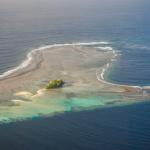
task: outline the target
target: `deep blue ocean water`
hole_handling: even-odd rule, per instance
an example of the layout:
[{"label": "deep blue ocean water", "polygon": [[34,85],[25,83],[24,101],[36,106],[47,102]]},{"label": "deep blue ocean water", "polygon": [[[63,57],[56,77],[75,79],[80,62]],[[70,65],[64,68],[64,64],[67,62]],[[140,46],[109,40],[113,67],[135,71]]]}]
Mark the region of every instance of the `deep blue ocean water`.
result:
[{"label": "deep blue ocean water", "polygon": [[24,122],[18,122],[4,125],[0,125],[0,134],[1,132],[0,141],[0,148],[3,150],[21,150],[83,150],[144,150],[150,150],[150,118],[149,120],[150,112],[150,103],[143,103],[141,104],[137,104],[130,106],[119,107],[109,108],[99,110],[87,111],[72,113],[67,113],[63,115],[57,116],[50,118],[44,118],[26,121]]},{"label": "deep blue ocean water", "polygon": [[[112,82],[123,84],[140,85],[150,85],[150,21],[149,17],[150,11],[150,0],[87,0],[89,1],[81,0],[29,0],[0,0],[0,74],[20,64],[25,58],[26,54],[32,50],[32,49],[47,45],[58,43],[88,42],[99,41],[106,41],[110,42],[110,46],[117,50],[122,54],[110,73],[108,79]],[[23,122],[10,125],[5,125],[0,127],[1,132],[0,143],[2,149],[8,149],[10,143],[12,145],[12,149],[31,149],[31,145],[37,149],[59,149],[64,150],[68,149],[89,150],[93,149],[100,150],[98,149],[111,150],[124,149],[128,150],[132,149],[141,150],[150,149],[150,127],[149,112],[150,108],[149,104],[143,104],[134,106],[114,109],[97,110],[92,112],[84,112],[76,114],[67,114],[63,116],[50,119]]]}]

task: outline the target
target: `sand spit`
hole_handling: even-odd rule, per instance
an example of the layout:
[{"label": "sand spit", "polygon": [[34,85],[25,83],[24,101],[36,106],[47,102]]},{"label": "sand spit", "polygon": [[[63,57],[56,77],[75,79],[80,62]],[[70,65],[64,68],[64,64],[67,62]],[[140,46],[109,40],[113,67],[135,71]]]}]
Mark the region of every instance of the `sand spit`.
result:
[{"label": "sand spit", "polygon": [[106,70],[109,69],[109,64],[111,64],[113,60],[117,58],[116,52],[110,50],[106,51],[100,51],[95,48],[91,48],[84,46],[80,46],[68,45],[66,46],[58,46],[52,48],[48,48],[42,51],[37,51],[37,53],[34,53],[32,60],[30,64],[24,68],[12,73],[5,77],[0,79],[0,99],[2,100],[15,98],[16,99],[21,97],[25,99],[31,99],[31,97],[41,95],[46,90],[39,90],[45,88],[45,86],[49,80],[58,79],[63,79],[66,83],[63,89],[65,91],[71,91],[79,93],[85,91],[116,92],[143,94],[143,90],[149,90],[148,86],[142,88],[137,86],[119,85],[108,82],[104,80],[104,75]]}]

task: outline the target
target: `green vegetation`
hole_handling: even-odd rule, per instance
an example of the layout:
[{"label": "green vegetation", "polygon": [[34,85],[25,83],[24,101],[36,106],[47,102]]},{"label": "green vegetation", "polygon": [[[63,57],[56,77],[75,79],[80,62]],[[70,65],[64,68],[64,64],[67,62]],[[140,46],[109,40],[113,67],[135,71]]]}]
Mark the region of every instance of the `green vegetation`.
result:
[{"label": "green vegetation", "polygon": [[47,84],[46,89],[50,89],[59,88],[63,86],[64,82],[63,80],[54,80],[50,81],[48,85]]}]

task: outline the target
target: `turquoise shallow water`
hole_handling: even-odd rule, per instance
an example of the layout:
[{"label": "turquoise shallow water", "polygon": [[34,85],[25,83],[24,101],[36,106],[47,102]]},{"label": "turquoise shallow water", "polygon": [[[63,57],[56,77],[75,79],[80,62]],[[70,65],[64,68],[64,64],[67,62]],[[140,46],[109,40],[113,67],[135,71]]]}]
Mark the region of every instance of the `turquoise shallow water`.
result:
[{"label": "turquoise shallow water", "polygon": [[9,123],[11,122],[24,120],[31,119],[37,117],[51,116],[55,116],[57,114],[61,114],[67,112],[73,112],[87,110],[93,110],[91,109],[110,107],[122,105],[127,105],[138,102],[137,101],[137,100],[132,98],[126,97],[122,95],[112,94],[108,93],[102,94],[90,94],[86,93],[83,95],[79,95],[77,94],[70,98],[67,98],[67,97],[60,94],[59,96],[51,96],[51,93],[35,98],[33,98],[32,101],[15,101],[15,103],[7,106],[8,105],[2,106],[0,108],[0,122],[1,124],[5,123]]},{"label": "turquoise shallow water", "polygon": [[149,130],[150,122],[149,117],[150,113],[149,111],[150,107],[150,103],[142,103],[120,107],[114,107],[102,109],[98,109],[90,111],[86,111],[78,112],[74,113],[68,112],[62,115],[57,115],[54,117],[39,118],[35,118],[31,120],[19,122],[12,123],[3,125],[0,125],[0,130],[1,134],[0,138],[1,148],[6,150],[10,148],[10,144],[12,150],[23,149],[21,150],[35,149],[39,150],[56,149],[60,149],[64,150],[69,149],[77,150],[75,149],[88,150],[103,149],[120,150],[118,149],[127,150],[142,150],[149,150],[149,140],[150,134]]},{"label": "turquoise shallow water", "polygon": [[[25,100],[14,100],[6,103],[2,103],[0,107],[0,124],[3,124],[8,123],[36,118],[45,117],[45,116],[50,117],[54,116],[58,114],[63,114],[67,112],[74,112],[104,108],[108,108],[118,106],[122,106],[134,104],[139,103],[143,101],[147,101],[148,99],[149,98],[144,99],[144,97],[132,94],[116,93],[105,93],[97,91],[98,92],[85,91],[87,92],[81,91],[81,93],[77,92],[66,93],[65,91],[63,92],[59,92],[53,93],[52,91],[48,91],[39,96],[27,97],[30,99],[29,101]],[[19,99],[23,99],[25,95],[21,95]]]}]

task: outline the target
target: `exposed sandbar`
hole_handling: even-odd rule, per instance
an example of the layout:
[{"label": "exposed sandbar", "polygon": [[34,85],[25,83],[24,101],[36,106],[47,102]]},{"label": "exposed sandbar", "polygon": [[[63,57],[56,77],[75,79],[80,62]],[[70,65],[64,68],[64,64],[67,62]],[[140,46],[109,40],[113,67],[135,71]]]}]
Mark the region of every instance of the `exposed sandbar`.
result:
[{"label": "exposed sandbar", "polygon": [[140,87],[129,86],[123,85],[119,85],[106,82],[103,78],[105,72],[111,62],[117,55],[112,51],[101,51],[95,48],[92,48],[80,46],[60,46],[62,47],[57,47],[46,49],[42,51],[37,51],[33,56],[33,58],[29,65],[22,69],[20,69],[13,73],[0,79],[0,101],[12,99],[12,97],[16,99],[15,93],[22,91],[27,91],[36,94],[39,89],[45,88],[45,86],[49,80],[60,79],[64,80],[66,84],[63,90],[72,92],[71,91],[79,93],[88,91],[105,92],[115,92],[132,93],[141,94],[142,91]]}]

